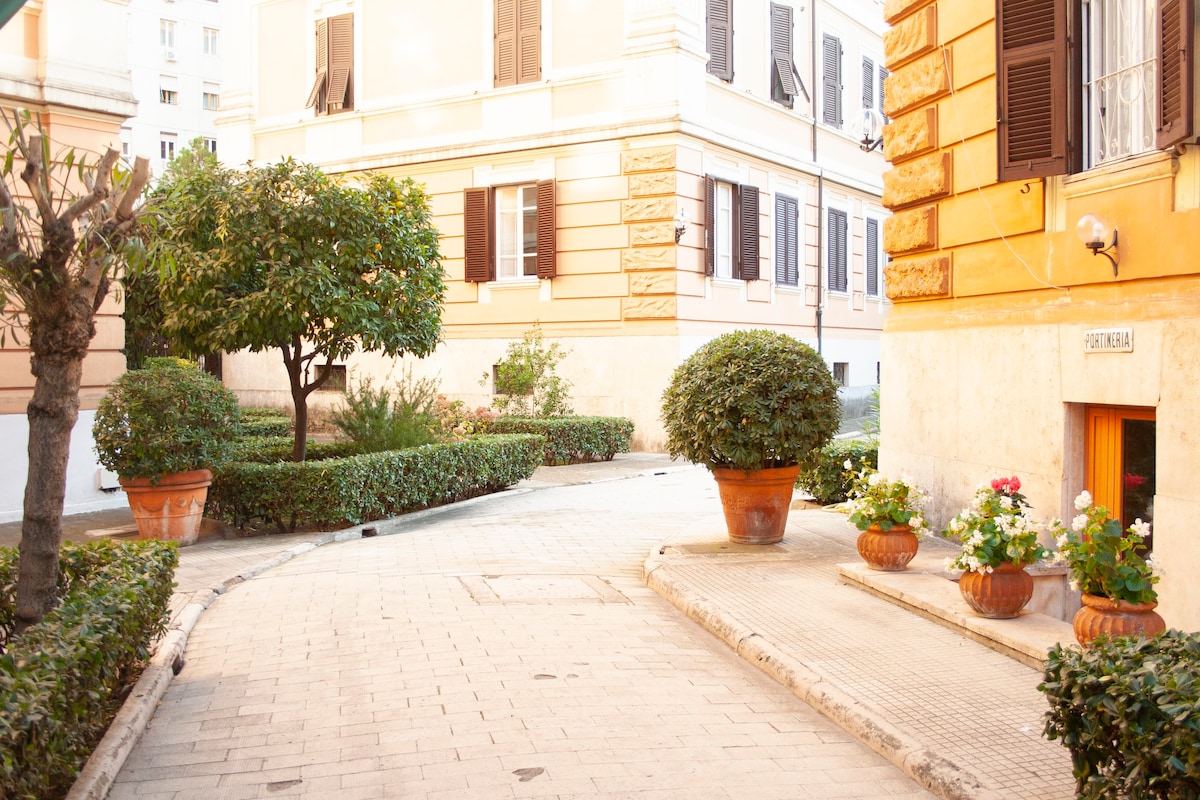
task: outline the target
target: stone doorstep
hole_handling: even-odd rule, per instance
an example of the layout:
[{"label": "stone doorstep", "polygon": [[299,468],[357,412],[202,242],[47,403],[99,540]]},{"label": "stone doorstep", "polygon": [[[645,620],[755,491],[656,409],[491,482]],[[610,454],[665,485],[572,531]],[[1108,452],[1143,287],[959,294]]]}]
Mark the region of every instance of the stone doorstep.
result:
[{"label": "stone doorstep", "polygon": [[1057,643],[1074,644],[1075,638],[1071,624],[1044,614],[1024,610],[1018,618],[1007,620],[992,620],[975,615],[962,599],[957,583],[943,576],[941,564],[932,558],[917,556],[906,571],[888,572],[872,570],[864,562],[837,565],[840,580],[943,625],[1033,668],[1042,669],[1048,650]]}]

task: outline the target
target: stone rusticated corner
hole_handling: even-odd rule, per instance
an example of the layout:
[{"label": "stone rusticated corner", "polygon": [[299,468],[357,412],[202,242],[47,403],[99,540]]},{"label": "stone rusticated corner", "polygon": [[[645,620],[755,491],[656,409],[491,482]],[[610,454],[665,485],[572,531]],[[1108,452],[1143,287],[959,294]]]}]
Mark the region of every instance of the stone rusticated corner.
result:
[{"label": "stone rusticated corner", "polygon": [[894,26],[905,16],[922,6],[930,4],[931,0],[885,0],[884,9],[884,18],[887,23]]},{"label": "stone rusticated corner", "polygon": [[677,293],[677,285],[676,272],[642,272],[634,273],[629,276],[630,294],[636,296],[659,295],[673,295]]},{"label": "stone rusticated corner", "polygon": [[664,220],[673,220],[675,212],[675,202],[673,197],[655,197],[622,201],[622,222],[636,222]]},{"label": "stone rusticated corner", "polygon": [[647,247],[623,250],[621,256],[621,269],[626,272],[650,270],[674,270],[676,266],[676,249],[673,244],[669,247]]},{"label": "stone rusticated corner", "polygon": [[644,149],[627,152],[622,154],[622,173],[626,174],[642,172],[657,172],[676,169],[676,154],[674,149]]},{"label": "stone rusticated corner", "polygon": [[888,297],[893,301],[949,297],[951,284],[950,271],[950,256],[943,255],[925,258],[902,259],[890,262],[884,269],[885,283]]},{"label": "stone rusticated corner", "polygon": [[886,62],[893,71],[905,62],[933,50],[937,44],[936,9],[930,6],[904,19],[886,32],[884,36],[884,49]]},{"label": "stone rusticated corner", "polygon": [[937,206],[925,206],[908,210],[898,211],[884,221],[884,250],[890,254],[906,253],[937,248]]},{"label": "stone rusticated corner", "polygon": [[674,244],[674,223],[671,221],[629,225],[631,246],[638,247],[655,245]]},{"label": "stone rusticated corner", "polygon": [[663,172],[663,173],[633,174],[628,177],[630,196],[634,198],[662,195],[674,196],[676,192],[676,172]]},{"label": "stone rusticated corner", "polygon": [[898,117],[906,110],[937,98],[949,92],[950,82],[948,67],[948,59],[943,56],[944,49],[938,49],[894,70],[888,77],[885,98],[885,113],[890,117]]},{"label": "stone rusticated corner", "polygon": [[641,296],[625,298],[622,301],[622,315],[624,319],[674,319],[677,314],[677,297],[672,296]]},{"label": "stone rusticated corner", "polygon": [[884,156],[890,162],[895,164],[935,150],[938,146],[937,131],[937,110],[935,105],[905,114],[889,123],[884,130]]},{"label": "stone rusticated corner", "polygon": [[951,191],[951,154],[947,152],[935,152],[928,155],[903,163],[884,173],[883,182],[882,204],[889,209],[897,209],[949,195]]}]

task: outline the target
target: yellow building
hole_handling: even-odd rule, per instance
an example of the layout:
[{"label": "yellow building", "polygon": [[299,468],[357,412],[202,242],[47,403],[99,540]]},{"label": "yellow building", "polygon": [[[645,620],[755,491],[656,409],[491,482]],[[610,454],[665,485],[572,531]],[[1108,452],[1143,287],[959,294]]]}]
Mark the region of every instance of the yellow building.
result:
[{"label": "yellow building", "polygon": [[893,259],[885,271],[891,308],[882,339],[881,468],[908,473],[935,496],[934,523],[941,524],[967,503],[975,485],[999,474],[1017,474],[1038,513],[1070,519],[1073,499],[1085,487],[1128,525],[1135,517],[1153,521],[1154,559],[1165,566],[1157,608],[1170,626],[1200,630],[1200,544],[1191,520],[1200,510],[1195,476],[1200,470],[1200,280],[1190,252],[1200,239],[1200,129],[1195,120],[1195,0],[1035,2],[1028,0],[887,0],[887,129],[883,202],[894,214],[884,225],[885,249]]},{"label": "yellow building", "polygon": [[[249,6],[244,24],[225,23],[225,33],[255,32],[245,48],[230,42],[219,118],[224,159],[268,162],[290,154],[338,174],[376,169],[423,182],[431,196],[449,283],[442,345],[416,372],[439,377],[443,393],[479,406],[491,402],[491,386],[479,381],[533,323],[570,351],[558,373],[572,382],[577,413],[630,416],[636,423],[635,448],[661,448],[658,398],[678,362],[710,337],[733,328],[771,327],[818,346],[838,378],[848,386],[874,385],[878,377],[878,335],[887,306],[882,283],[882,155],[859,148],[861,108],[882,106],[882,1],[752,3],[747,0],[524,0],[416,2],[389,0],[261,0]],[[287,405],[287,382],[276,354],[238,354],[224,358],[223,378],[246,402]],[[342,364],[351,377],[387,377],[396,365],[366,354]]]}]

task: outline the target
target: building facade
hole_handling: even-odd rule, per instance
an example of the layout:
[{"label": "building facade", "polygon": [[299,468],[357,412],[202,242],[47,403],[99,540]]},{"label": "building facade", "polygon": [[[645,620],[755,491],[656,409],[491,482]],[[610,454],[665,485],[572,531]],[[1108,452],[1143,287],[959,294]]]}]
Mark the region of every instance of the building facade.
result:
[{"label": "building facade", "polygon": [[[882,155],[860,148],[862,109],[883,107],[882,4],[874,0],[809,4],[739,0],[506,0],[428,4],[387,0],[256,0],[236,30],[249,32],[254,46],[233,48],[227,63],[220,127],[223,147],[246,146],[246,157],[265,163],[291,154],[343,175],[375,169],[423,182],[430,193],[448,281],[443,344],[415,372],[438,377],[443,393],[479,406],[491,402],[491,368],[533,324],[569,351],[558,372],[572,382],[577,413],[630,416],[636,424],[635,448],[659,449],[665,441],[658,418],[659,397],[679,361],[715,334],[735,328],[768,327],[787,332],[819,348],[841,383],[851,386],[878,382],[878,335],[888,305],[882,284]],[[224,380],[249,403],[287,405],[287,384],[276,356],[241,354],[224,358]],[[364,353],[343,364],[351,379],[394,375],[395,365]]]},{"label": "building facade", "polygon": [[1200,272],[1190,254],[1200,222],[1200,162],[1195,115],[1195,0],[1097,0],[1048,3],[1011,0],[887,0],[887,80],[885,152],[893,167],[884,175],[883,204],[894,212],[884,225],[884,246],[892,258],[885,275],[892,307],[882,339],[881,469],[908,473],[934,495],[933,523],[942,524],[966,504],[975,486],[992,477],[1016,473],[1041,516],[1074,517],[1073,498],[1085,488],[1128,526],[1136,517],[1153,523],[1153,559],[1164,566],[1158,610],[1172,627],[1200,630],[1200,588],[1191,577],[1200,563],[1200,542],[1190,530],[1200,497],[1191,479],[1200,465],[1199,430]]}]

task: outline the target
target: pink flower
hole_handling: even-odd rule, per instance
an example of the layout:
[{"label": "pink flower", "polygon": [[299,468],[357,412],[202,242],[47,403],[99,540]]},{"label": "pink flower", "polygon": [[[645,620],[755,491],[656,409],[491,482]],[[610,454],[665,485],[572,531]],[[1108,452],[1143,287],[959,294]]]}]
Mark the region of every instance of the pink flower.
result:
[{"label": "pink flower", "polygon": [[1021,484],[1019,478],[1015,475],[1009,478],[999,478],[991,480],[991,487],[994,492],[1011,495],[1019,491]]},{"label": "pink flower", "polygon": [[1123,484],[1125,489],[1135,489],[1141,486],[1146,482],[1147,477],[1131,473],[1126,473],[1123,477]]}]

